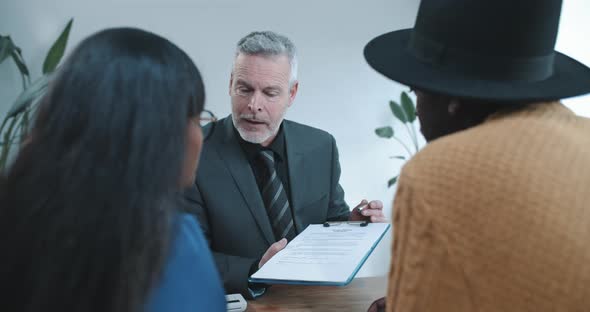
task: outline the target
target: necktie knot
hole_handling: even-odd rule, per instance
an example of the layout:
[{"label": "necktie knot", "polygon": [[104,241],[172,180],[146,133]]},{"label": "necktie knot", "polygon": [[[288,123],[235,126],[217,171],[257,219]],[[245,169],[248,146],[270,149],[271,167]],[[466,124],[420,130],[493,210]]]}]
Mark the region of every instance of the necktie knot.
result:
[{"label": "necktie knot", "polygon": [[261,150],[260,153],[259,152],[261,158],[264,162],[268,168],[274,168],[275,159],[274,158],[274,152],[271,150]]}]

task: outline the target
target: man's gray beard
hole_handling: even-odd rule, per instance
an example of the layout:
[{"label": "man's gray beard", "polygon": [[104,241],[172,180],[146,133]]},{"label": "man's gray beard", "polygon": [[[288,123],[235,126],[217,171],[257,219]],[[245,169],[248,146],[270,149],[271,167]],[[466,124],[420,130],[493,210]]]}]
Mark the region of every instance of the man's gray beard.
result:
[{"label": "man's gray beard", "polygon": [[237,117],[232,114],[232,121],[235,128],[237,129],[240,136],[244,141],[255,144],[260,144],[264,142],[270,138],[271,137],[276,135],[277,134],[283,119],[279,122],[277,127],[266,133],[268,133],[269,134],[262,137],[257,136],[259,135],[249,133],[238,126]]}]

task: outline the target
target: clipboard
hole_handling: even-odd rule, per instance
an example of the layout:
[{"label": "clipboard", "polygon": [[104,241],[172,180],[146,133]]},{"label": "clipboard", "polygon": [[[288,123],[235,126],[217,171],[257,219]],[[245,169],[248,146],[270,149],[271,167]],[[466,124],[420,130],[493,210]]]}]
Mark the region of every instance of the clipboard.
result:
[{"label": "clipboard", "polygon": [[386,223],[335,222],[321,224],[314,224],[309,226],[289,243],[286,247],[269,260],[264,266],[249,278],[250,283],[305,285],[338,286],[345,286],[352,281],[367,259],[390,228],[390,224]]}]

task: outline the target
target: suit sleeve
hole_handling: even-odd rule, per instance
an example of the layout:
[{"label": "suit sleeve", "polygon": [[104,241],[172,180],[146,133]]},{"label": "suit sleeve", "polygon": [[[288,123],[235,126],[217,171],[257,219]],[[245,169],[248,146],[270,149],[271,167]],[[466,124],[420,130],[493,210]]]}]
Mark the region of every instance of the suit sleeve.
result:
[{"label": "suit sleeve", "polygon": [[[259,260],[258,259],[235,256],[218,252],[211,250],[215,263],[223,282],[226,293],[241,293],[244,297],[252,299],[252,295],[248,289],[248,279],[251,269]],[[210,248],[211,244],[211,236],[206,204],[203,200],[197,185],[194,185],[185,191],[184,196],[187,202],[185,211],[196,216],[198,220],[205,238]]]},{"label": "suit sleeve", "polygon": [[341,168],[340,168],[338,151],[334,137],[331,136],[331,155],[332,153],[331,162],[331,178],[330,193],[327,221],[343,221],[348,220],[350,213],[350,209],[344,199],[344,191],[339,182],[341,172]]}]

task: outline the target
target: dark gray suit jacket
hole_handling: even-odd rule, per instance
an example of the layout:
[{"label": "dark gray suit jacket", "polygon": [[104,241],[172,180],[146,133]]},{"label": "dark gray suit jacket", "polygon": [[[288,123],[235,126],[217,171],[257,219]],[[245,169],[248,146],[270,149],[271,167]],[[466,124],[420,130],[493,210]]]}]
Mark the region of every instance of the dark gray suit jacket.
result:
[{"label": "dark gray suit jacket", "polygon": [[[212,131],[211,136],[204,142],[196,179],[196,187],[186,192],[191,212],[196,214],[215,259],[217,267],[223,280],[226,293],[241,293],[250,298],[247,279],[252,265],[257,262],[275,240],[268,216],[252,170],[236,136],[230,116],[217,122],[214,127],[205,127],[204,131]],[[296,229],[300,232],[309,225],[348,218],[350,211],[344,200],[344,193],[339,183],[340,171],[337,148],[333,136],[324,131],[290,121],[283,120],[283,129],[285,138],[291,194],[291,208],[293,212]]]}]

